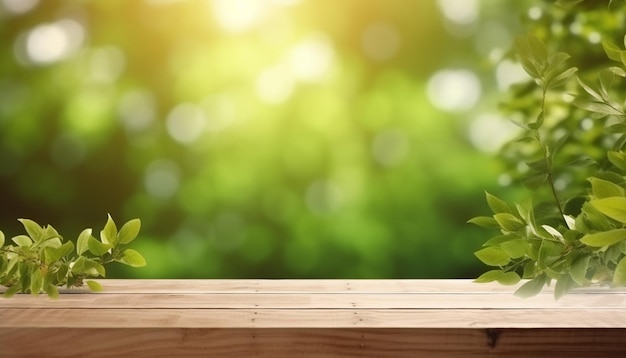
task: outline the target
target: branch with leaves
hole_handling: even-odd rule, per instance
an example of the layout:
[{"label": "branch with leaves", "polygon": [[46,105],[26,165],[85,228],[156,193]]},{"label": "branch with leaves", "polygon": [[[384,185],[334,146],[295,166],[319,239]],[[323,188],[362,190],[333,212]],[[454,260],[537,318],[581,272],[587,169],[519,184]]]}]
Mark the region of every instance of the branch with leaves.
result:
[{"label": "branch with leaves", "polygon": [[[555,139],[548,136],[555,133],[545,126],[548,107],[546,100],[548,92],[569,82],[577,72],[577,68],[564,66],[570,56],[562,52],[549,55],[545,44],[533,35],[517,39],[515,48],[522,66],[540,88],[539,113],[535,120],[516,124],[525,130],[519,142],[534,141],[541,149],[541,158],[532,158],[526,162],[529,172],[524,184],[534,189],[547,185],[552,195],[552,210],[545,210],[545,202],[535,206],[531,200],[523,204],[510,204],[487,192],[486,200],[494,215],[475,217],[468,222],[487,228],[499,230],[499,234],[486,242],[475,254],[482,262],[496,268],[486,272],[476,279],[477,283],[498,281],[502,284],[516,284],[522,279],[528,279],[515,293],[522,297],[534,296],[545,286],[556,280],[554,295],[557,300],[572,289],[596,283],[618,286],[626,286],[626,154],[623,150],[626,143],[626,125],[625,102],[613,98],[618,94],[626,95],[612,89],[615,82],[626,76],[626,72],[622,67],[614,66],[597,73],[596,83],[576,78],[581,91],[570,103],[575,109],[585,111],[595,121],[604,120],[605,133],[604,140],[612,143],[612,148],[606,151],[604,164],[595,163],[595,173],[584,183],[571,183],[586,189],[586,193],[575,211],[575,215],[567,213],[554,180],[555,171],[569,169],[576,165],[594,163],[583,154],[573,162],[557,166],[560,150],[573,140],[567,134]],[[619,62],[619,66],[626,66],[626,51],[606,41],[603,46],[608,58]]]},{"label": "branch with leaves", "polygon": [[0,230],[0,285],[8,287],[3,296],[9,297],[19,292],[37,295],[43,291],[53,298],[59,297],[58,286],[80,287],[86,284],[93,291],[101,291],[102,287],[98,282],[87,279],[107,276],[105,266],[113,261],[134,267],[141,267],[147,265],[144,258],[138,251],[125,247],[137,237],[141,224],[139,219],[134,219],[127,222],[119,230],[109,214],[106,224],[100,232],[100,240],[92,236],[92,229],[86,229],[81,232],[75,244],[71,241],[64,242],[63,237],[50,225],[43,227],[30,219],[19,219],[28,235],[18,235],[11,238],[12,244],[5,244],[5,235]]}]

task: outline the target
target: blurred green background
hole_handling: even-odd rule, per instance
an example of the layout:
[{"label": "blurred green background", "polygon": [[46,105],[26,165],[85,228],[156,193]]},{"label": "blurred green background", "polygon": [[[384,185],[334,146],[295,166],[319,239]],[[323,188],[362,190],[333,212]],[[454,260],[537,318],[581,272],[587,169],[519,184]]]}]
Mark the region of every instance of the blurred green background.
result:
[{"label": "blurred green background", "polygon": [[498,113],[498,103],[508,85],[523,78],[518,65],[503,59],[515,36],[524,32],[523,19],[541,15],[525,1],[473,0],[180,0],[0,0],[0,227],[8,237],[23,232],[17,218],[25,217],[53,226],[71,240],[85,227],[102,228],[109,212],[118,224],[136,217],[142,220],[141,238],[132,244],[148,259],[148,267],[137,269],[112,268],[108,277],[203,278],[457,278],[478,276],[485,268],[472,254],[486,238],[486,232],[465,223],[469,218],[488,213],[483,191],[498,192],[507,181],[493,153],[512,133],[511,127]]}]

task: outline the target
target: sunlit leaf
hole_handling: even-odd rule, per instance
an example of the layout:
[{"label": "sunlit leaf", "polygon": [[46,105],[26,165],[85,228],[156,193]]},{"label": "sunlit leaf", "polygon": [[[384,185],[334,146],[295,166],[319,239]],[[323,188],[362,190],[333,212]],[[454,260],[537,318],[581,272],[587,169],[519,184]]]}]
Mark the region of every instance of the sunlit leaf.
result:
[{"label": "sunlit leaf", "polygon": [[512,211],[509,205],[503,200],[487,192],[486,193],[486,200],[490,208],[494,214],[503,213],[512,213]]},{"label": "sunlit leaf", "polygon": [[500,270],[491,270],[484,273],[474,280],[474,282],[479,283],[486,283],[495,281],[505,273],[504,271]]},{"label": "sunlit leaf", "polygon": [[59,295],[58,287],[53,284],[49,284],[45,286],[44,289],[48,296],[52,299],[58,299]]},{"label": "sunlit leaf", "polygon": [[626,239],[626,229],[617,229],[613,230],[584,235],[580,241],[585,244],[592,247],[600,247],[609,246],[619,242]]},{"label": "sunlit leaf", "polygon": [[120,230],[118,234],[119,244],[127,244],[133,241],[137,236],[140,230],[141,224],[140,219],[134,219],[125,223]]},{"label": "sunlit leaf", "polygon": [[76,248],[78,256],[79,255],[81,255],[89,249],[88,243],[92,233],[92,229],[85,229],[80,233],[78,238]]},{"label": "sunlit leaf", "polygon": [[475,256],[484,263],[490,266],[503,266],[510,262],[510,257],[500,248],[492,246],[493,247],[487,247],[475,252]]},{"label": "sunlit leaf", "polygon": [[494,215],[494,218],[501,227],[505,230],[509,232],[514,232],[524,227],[525,223],[518,218],[512,214],[506,213],[499,213]]},{"label": "sunlit leaf", "polygon": [[89,236],[87,240],[88,248],[91,253],[97,256],[101,256],[108,252],[110,248],[111,250],[112,245],[109,243],[104,243],[99,241],[95,238],[93,236]]},{"label": "sunlit leaf", "polygon": [[479,217],[475,217],[467,221],[469,222],[467,223],[471,223],[479,226],[485,228],[496,228],[500,227],[496,220],[492,217],[481,216]]},{"label": "sunlit leaf", "polygon": [[522,257],[526,255],[528,244],[526,240],[522,239],[518,239],[516,240],[512,240],[504,242],[500,245],[501,249],[511,258],[514,259]]},{"label": "sunlit leaf", "polygon": [[592,186],[592,192],[595,197],[599,199],[611,197],[623,197],[625,193],[624,188],[612,182],[593,177],[588,179]]},{"label": "sunlit leaf", "polygon": [[1,230],[0,232],[0,247],[2,247],[4,245],[5,241],[5,237],[3,232]]},{"label": "sunlit leaf", "polygon": [[626,197],[608,197],[591,201],[590,204],[600,212],[605,215],[609,217],[622,223],[626,223]]},{"label": "sunlit leaf", "polygon": [[16,244],[21,247],[29,247],[33,244],[33,240],[28,236],[24,235],[20,235],[13,237],[11,240]]},{"label": "sunlit leaf", "polygon": [[91,291],[98,292],[104,291],[103,290],[103,288],[100,283],[97,282],[92,280],[87,280],[86,283]]},{"label": "sunlit leaf", "polygon": [[101,232],[101,239],[103,243],[107,244],[111,244],[112,247],[115,247],[117,244],[117,229],[115,224],[109,213],[107,217],[107,221],[104,228]]},{"label": "sunlit leaf", "polygon": [[43,228],[38,224],[32,220],[28,219],[24,219],[22,218],[17,220],[21,222],[25,229],[28,234],[33,241],[37,242],[43,239]]},{"label": "sunlit leaf", "polygon": [[142,267],[146,265],[146,262],[144,258],[140,253],[135,250],[131,249],[126,249],[123,254],[123,255],[119,261],[127,265],[134,267]]},{"label": "sunlit leaf", "polygon": [[74,248],[74,244],[70,241],[57,248],[53,247],[45,247],[43,251],[44,251],[45,255],[45,262],[47,266],[57,261],[66,256],[72,252]]},{"label": "sunlit leaf", "polygon": [[513,271],[510,271],[503,274],[495,280],[499,283],[503,285],[515,285],[520,282],[521,278],[520,277],[517,273]]}]

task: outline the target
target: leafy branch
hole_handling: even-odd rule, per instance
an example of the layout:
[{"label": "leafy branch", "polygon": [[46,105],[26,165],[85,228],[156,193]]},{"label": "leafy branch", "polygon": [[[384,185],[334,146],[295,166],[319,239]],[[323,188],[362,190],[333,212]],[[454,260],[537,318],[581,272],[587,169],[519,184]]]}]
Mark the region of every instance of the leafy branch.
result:
[{"label": "leafy branch", "polygon": [[43,227],[30,219],[19,219],[28,235],[16,235],[9,240],[14,244],[5,244],[5,235],[0,230],[0,285],[8,287],[3,296],[9,297],[19,292],[36,295],[45,291],[52,299],[59,295],[57,286],[80,287],[86,284],[93,291],[101,291],[102,287],[98,282],[86,279],[106,276],[105,266],[113,261],[134,267],[146,266],[146,261],[140,253],[135,250],[125,247],[137,237],[141,226],[139,218],[127,222],[118,230],[113,220],[109,214],[106,224],[100,232],[100,239],[96,239],[92,234],[92,229],[86,229],[81,232],[76,241],[76,245],[71,241],[63,242],[63,237],[50,225]]},{"label": "leafy branch", "polygon": [[[613,84],[621,77],[626,77],[626,71],[620,67],[611,67],[597,73],[598,84],[577,78],[577,82],[582,91],[572,102],[573,109],[585,111],[595,120],[606,119],[606,141],[614,140],[612,150],[606,150],[606,164],[598,169],[587,180],[586,194],[577,214],[569,216],[564,209],[554,179],[557,155],[568,141],[568,136],[560,136],[553,145],[547,142],[543,133],[554,134],[545,124],[548,106],[546,100],[548,91],[563,85],[573,78],[578,69],[564,65],[569,56],[561,51],[549,56],[545,45],[536,37],[530,35],[516,40],[516,49],[523,67],[542,90],[538,117],[530,123],[515,123],[526,131],[521,142],[529,140],[535,141],[541,147],[541,158],[526,162],[531,173],[524,183],[534,189],[547,185],[550,189],[559,219],[555,221],[544,211],[536,217],[540,205],[533,205],[531,200],[522,205],[512,205],[488,193],[485,198],[494,215],[476,217],[468,221],[485,228],[500,230],[498,235],[488,240],[475,254],[483,263],[497,268],[486,272],[476,279],[477,283],[497,281],[503,284],[517,284],[522,278],[527,280],[515,293],[523,298],[535,295],[545,286],[556,280],[554,295],[558,299],[574,288],[599,283],[621,286],[626,285],[626,155],[622,149],[626,143],[626,116],[623,103],[614,98]],[[603,46],[608,57],[626,67],[626,51],[605,42]],[[590,160],[580,159],[563,167],[567,168],[574,164],[585,164]]]}]

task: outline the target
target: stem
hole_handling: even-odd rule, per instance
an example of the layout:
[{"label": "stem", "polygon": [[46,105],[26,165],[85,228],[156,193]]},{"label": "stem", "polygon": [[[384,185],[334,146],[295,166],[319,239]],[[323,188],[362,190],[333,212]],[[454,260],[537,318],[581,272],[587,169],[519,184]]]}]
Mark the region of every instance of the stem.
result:
[{"label": "stem", "polygon": [[[537,128],[537,137],[542,146],[544,153],[544,158],[546,163],[547,173],[547,180],[553,197],[561,218],[561,221],[565,221],[563,208],[556,189],[554,183],[552,165],[552,160],[550,160],[550,154],[548,146],[542,141],[541,136]],[[545,119],[545,101],[547,89],[545,86],[542,89],[541,110]]]}]

